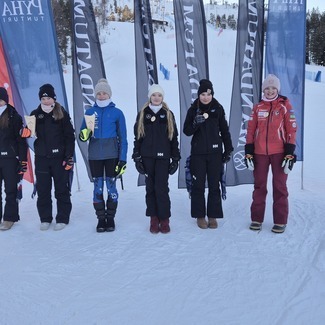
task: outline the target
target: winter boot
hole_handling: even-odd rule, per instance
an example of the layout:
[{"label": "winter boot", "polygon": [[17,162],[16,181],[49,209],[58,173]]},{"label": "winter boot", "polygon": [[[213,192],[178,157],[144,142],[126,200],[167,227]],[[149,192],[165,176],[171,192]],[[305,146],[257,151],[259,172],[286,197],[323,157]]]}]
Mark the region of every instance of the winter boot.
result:
[{"label": "winter boot", "polygon": [[205,218],[204,217],[202,218],[197,218],[197,223],[198,227],[202,229],[206,229],[208,228],[208,224]]},{"label": "winter boot", "polygon": [[106,217],[105,206],[104,202],[100,202],[98,203],[94,203],[94,206],[98,220],[98,225],[97,223],[96,231],[100,233],[106,231],[107,224],[106,221]]},{"label": "winter boot", "polygon": [[15,222],[9,221],[3,221],[0,225],[0,230],[7,230],[11,229],[14,223]]},{"label": "winter boot", "polygon": [[208,227],[212,229],[216,229],[218,226],[217,219],[215,218],[208,218]]},{"label": "winter boot", "polygon": [[158,217],[154,216],[153,216],[151,217],[150,218],[150,232],[154,234],[160,233],[159,232],[159,221]]},{"label": "winter boot", "polygon": [[165,234],[170,232],[169,219],[169,218],[161,220],[160,221],[160,229],[161,233],[164,233]]},{"label": "winter boot", "polygon": [[106,230],[107,232],[111,232],[115,230],[115,222],[114,220],[117,208],[117,204],[119,203],[109,200],[107,200],[106,205],[107,210],[106,211],[106,221],[107,225]]},{"label": "winter boot", "polygon": [[40,229],[41,231],[45,231],[48,230],[51,224],[52,223],[46,222],[41,222]]},{"label": "winter boot", "polygon": [[277,233],[283,233],[285,230],[286,229],[286,225],[284,224],[275,224],[271,230],[272,232]]},{"label": "winter boot", "polygon": [[65,228],[67,224],[65,223],[56,223],[54,227],[55,232],[56,231],[59,231]]},{"label": "winter boot", "polygon": [[260,231],[262,228],[262,223],[254,221],[250,224],[249,229],[255,231]]},{"label": "winter boot", "polygon": [[107,223],[105,218],[98,218],[98,223],[96,229],[97,232],[100,233],[105,232],[107,227]]}]

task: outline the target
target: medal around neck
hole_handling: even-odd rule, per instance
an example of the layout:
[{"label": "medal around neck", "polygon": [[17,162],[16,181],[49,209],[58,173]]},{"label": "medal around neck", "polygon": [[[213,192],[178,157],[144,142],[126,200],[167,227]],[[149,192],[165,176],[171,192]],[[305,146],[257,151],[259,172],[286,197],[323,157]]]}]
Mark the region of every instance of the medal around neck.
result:
[{"label": "medal around neck", "polygon": [[209,115],[208,113],[204,113],[203,116],[205,119],[208,119]]}]

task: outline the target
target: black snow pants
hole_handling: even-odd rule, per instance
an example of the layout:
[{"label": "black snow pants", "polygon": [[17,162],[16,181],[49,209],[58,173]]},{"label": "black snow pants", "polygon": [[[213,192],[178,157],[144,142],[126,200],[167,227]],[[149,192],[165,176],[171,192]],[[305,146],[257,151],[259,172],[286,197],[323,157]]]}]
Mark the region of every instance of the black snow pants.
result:
[{"label": "black snow pants", "polygon": [[69,171],[66,171],[62,165],[63,159],[61,158],[50,158],[39,156],[35,156],[35,166],[37,198],[37,208],[41,222],[47,222],[51,223],[53,219],[52,213],[52,199],[51,195],[52,187],[52,177],[54,182],[54,192],[57,203],[57,207],[56,222],[68,224],[72,207],[70,196],[69,183]]},{"label": "black snow pants", "polygon": [[160,220],[167,219],[171,216],[171,204],[169,194],[169,185],[168,187],[169,171],[168,173],[170,160],[168,159],[162,159],[148,158],[144,157],[142,158],[146,173],[148,175],[145,180],[146,184],[146,216],[157,216]]},{"label": "black snow pants", "polygon": [[[191,216],[194,218],[204,218],[206,215],[210,218],[223,218],[222,202],[221,200],[220,181],[222,164],[222,160],[221,154],[203,154],[201,155],[191,155],[190,167],[192,178],[191,207]],[[207,180],[208,188],[207,204],[205,204],[205,186]]]},{"label": "black snow pants", "polygon": [[[0,222],[3,216],[3,221],[8,221],[17,222],[19,219],[18,207],[17,192],[17,186],[19,178],[17,172],[18,164],[18,160],[15,158],[0,158]],[[5,202],[4,210],[3,212],[2,193],[2,185],[4,182]]]}]

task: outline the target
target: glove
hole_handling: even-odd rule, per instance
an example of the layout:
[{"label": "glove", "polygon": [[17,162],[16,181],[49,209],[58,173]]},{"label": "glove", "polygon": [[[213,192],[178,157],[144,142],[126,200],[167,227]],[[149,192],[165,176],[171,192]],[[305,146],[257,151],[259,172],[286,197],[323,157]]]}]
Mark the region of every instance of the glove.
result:
[{"label": "glove", "polygon": [[20,130],[19,132],[21,137],[23,138],[27,138],[31,137],[31,130],[29,128],[25,127],[21,129]]},{"label": "glove", "polygon": [[228,163],[230,160],[231,156],[231,152],[227,152],[226,150],[223,154],[222,158],[222,162],[224,163]]},{"label": "glove", "polygon": [[27,162],[25,161],[19,161],[19,164],[17,170],[18,174],[22,175],[23,174],[27,171]]},{"label": "glove", "polygon": [[79,135],[79,139],[84,142],[88,141],[92,135],[93,134],[92,130],[88,129],[89,128],[85,128],[81,130]]},{"label": "glove", "polygon": [[169,174],[172,175],[177,171],[179,163],[178,160],[174,159],[172,159],[171,163],[169,165]]},{"label": "glove", "polygon": [[254,159],[253,161],[254,155],[254,144],[252,143],[250,144],[246,144],[245,147],[245,164],[247,168],[251,171],[255,170],[254,169]]},{"label": "glove", "polygon": [[205,117],[202,115],[196,115],[193,122],[193,126],[196,127],[196,126],[205,122]]},{"label": "glove", "polygon": [[115,168],[115,176],[118,177],[125,173],[126,167],[126,161],[119,161]]},{"label": "glove", "polygon": [[296,161],[296,155],[294,154],[292,155],[286,155],[282,163],[282,167],[284,168],[284,172],[285,174],[289,174],[292,169],[294,164]]},{"label": "glove", "polygon": [[254,169],[254,164],[253,155],[247,154],[245,156],[245,164],[247,168],[251,171],[255,170]]},{"label": "glove", "polygon": [[282,166],[284,169],[284,173],[287,174],[292,170],[293,166],[296,161],[296,156],[294,153],[296,147],[295,144],[287,143],[285,143],[284,146],[284,152],[285,156],[283,162],[282,161]]},{"label": "glove", "polygon": [[68,157],[70,158],[67,158],[63,161],[62,166],[64,166],[67,171],[72,169],[74,164],[74,162],[73,157]]},{"label": "glove", "polygon": [[144,175],[146,174],[144,166],[142,160],[138,160],[140,161],[135,161],[135,166],[137,170],[139,173],[140,174]]}]

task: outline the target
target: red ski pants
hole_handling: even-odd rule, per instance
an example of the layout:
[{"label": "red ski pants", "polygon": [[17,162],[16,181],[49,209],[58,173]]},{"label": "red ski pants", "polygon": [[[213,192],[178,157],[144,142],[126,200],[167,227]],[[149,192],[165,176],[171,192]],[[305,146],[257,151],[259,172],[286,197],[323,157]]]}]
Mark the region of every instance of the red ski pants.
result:
[{"label": "red ski pants", "polygon": [[254,155],[254,182],[253,201],[251,207],[251,220],[263,223],[265,214],[267,190],[267,183],[269,167],[271,164],[272,176],[273,198],[273,220],[275,224],[287,224],[288,214],[288,192],[286,183],[288,175],[284,173],[283,169],[281,165],[283,160],[284,154],[265,155]]}]

